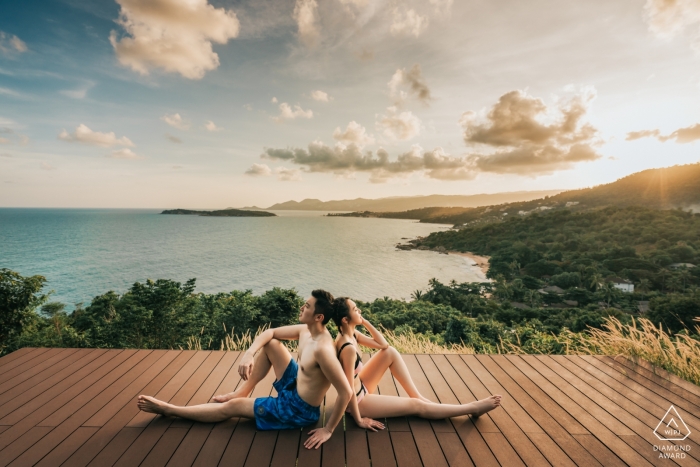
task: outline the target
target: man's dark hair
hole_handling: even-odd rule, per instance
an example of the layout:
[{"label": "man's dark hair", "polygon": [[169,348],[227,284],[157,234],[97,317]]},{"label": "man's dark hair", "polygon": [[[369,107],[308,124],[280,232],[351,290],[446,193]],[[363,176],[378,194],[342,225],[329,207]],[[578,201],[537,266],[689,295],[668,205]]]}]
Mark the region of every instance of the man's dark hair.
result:
[{"label": "man's dark hair", "polygon": [[311,294],[316,300],[314,308],[314,315],[323,314],[324,318],[322,322],[325,326],[333,317],[334,313],[333,304],[334,298],[332,294],[324,290],[320,289],[316,289],[311,292]]}]

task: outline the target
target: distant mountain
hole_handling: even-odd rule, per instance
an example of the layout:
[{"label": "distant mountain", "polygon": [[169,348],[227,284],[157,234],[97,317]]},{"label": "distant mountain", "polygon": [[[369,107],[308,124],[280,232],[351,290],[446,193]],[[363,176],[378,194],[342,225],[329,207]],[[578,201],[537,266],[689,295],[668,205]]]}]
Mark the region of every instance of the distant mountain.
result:
[{"label": "distant mountain", "polygon": [[[380,212],[413,210],[429,207],[466,207],[470,208],[489,205],[531,200],[553,195],[560,193],[563,190],[549,190],[545,191],[528,191],[471,195],[436,195],[405,197],[394,197],[374,199],[359,198],[351,200],[322,201],[317,199],[306,199],[300,202],[290,201],[276,204],[264,209],[269,210],[299,210],[322,211],[369,211]],[[261,209],[253,206],[241,209]]]},{"label": "distant mountain", "polygon": [[161,212],[161,214],[176,215],[193,215],[213,217],[269,217],[276,216],[276,214],[263,211],[242,210],[229,208],[229,209],[210,211],[201,211],[182,209],[165,210]]}]

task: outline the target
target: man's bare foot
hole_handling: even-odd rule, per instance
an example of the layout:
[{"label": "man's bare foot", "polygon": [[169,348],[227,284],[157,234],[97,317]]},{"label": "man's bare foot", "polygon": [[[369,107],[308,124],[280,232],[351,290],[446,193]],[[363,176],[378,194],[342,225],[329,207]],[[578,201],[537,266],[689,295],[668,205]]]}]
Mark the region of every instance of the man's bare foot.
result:
[{"label": "man's bare foot", "polygon": [[470,403],[474,407],[475,411],[470,414],[476,418],[500,406],[502,396],[498,395],[494,395],[487,398],[477,401]]},{"label": "man's bare foot", "polygon": [[137,402],[139,409],[145,412],[167,415],[168,408],[172,405],[165,402],[150,396],[140,395]]}]

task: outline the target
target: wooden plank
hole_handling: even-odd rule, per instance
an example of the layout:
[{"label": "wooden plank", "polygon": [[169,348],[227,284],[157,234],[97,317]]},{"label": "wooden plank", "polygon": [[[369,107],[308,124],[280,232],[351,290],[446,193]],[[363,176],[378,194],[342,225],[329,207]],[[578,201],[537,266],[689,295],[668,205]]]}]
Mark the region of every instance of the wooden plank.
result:
[{"label": "wooden plank", "polygon": [[[553,360],[575,374],[608,399],[611,403],[608,407],[615,407],[613,414],[638,435],[652,446],[658,443],[658,439],[653,435],[652,430],[664,416],[668,408],[663,406],[669,403],[650,391],[643,395],[629,389],[624,383],[630,380],[620,383],[584,360],[575,356],[569,359],[563,359],[557,358]],[[669,442],[678,445],[687,445],[692,446],[687,455],[696,459],[700,459],[700,446],[689,438],[681,442]],[[683,419],[688,423],[687,419],[695,419],[689,414]],[[623,378],[625,377],[611,369],[615,377],[615,373]],[[610,408],[607,408],[609,412],[613,413]]]},{"label": "wooden plank", "polygon": [[[432,386],[428,376],[424,371],[417,359],[417,355],[402,355],[414,383],[419,392],[425,397],[436,402],[438,398]],[[437,432],[454,432],[454,427],[446,419],[430,420],[430,423],[433,430]],[[428,366],[432,373],[439,374],[432,363]],[[430,361],[428,356],[426,361]]]},{"label": "wooden plank", "polygon": [[54,386],[67,377],[86,366],[90,362],[103,355],[108,351],[99,349],[94,351],[86,353],[80,358],[74,361],[68,360],[57,364],[52,367],[51,371],[46,371],[29,379],[7,391],[0,398],[0,419],[26,402],[45,392],[48,389]]},{"label": "wooden plank", "polygon": [[423,464],[414,440],[412,432],[389,432],[394,451],[397,467],[423,467]]},{"label": "wooden plank", "polygon": [[271,462],[271,467],[296,467],[297,463],[297,458],[299,446],[299,441],[301,434],[301,430],[297,429],[293,430],[281,430],[278,435],[277,442],[275,446]]},{"label": "wooden plank", "polygon": [[[673,403],[676,407],[685,410],[690,414],[700,414],[700,397],[678,386],[664,378],[653,375],[646,377],[636,372],[631,371],[627,366],[610,358],[600,358],[585,356],[579,356],[579,358],[594,366],[613,378],[617,381],[623,382],[631,389],[646,396],[653,392],[655,399],[664,399],[664,406],[666,401]],[[693,424],[696,428],[700,428],[700,418],[696,416],[692,415],[692,421],[684,420],[687,424]]]},{"label": "wooden plank", "polygon": [[700,387],[675,375],[660,367],[653,365],[645,360],[640,358],[633,359],[629,357],[617,356],[615,359],[643,375],[651,374],[665,378],[676,385],[700,397]]},{"label": "wooden plank", "polygon": [[79,427],[72,433],[55,448],[35,465],[38,467],[48,467],[59,466],[67,459],[98,430],[96,427]]},{"label": "wooden plank", "polygon": [[36,348],[30,347],[25,347],[19,349],[15,351],[0,357],[0,367],[1,367],[26,354],[32,351],[36,350]]},{"label": "wooden plank", "polygon": [[[365,430],[347,430],[345,433],[345,444],[346,450],[345,454],[347,467],[370,467],[369,447],[367,433]],[[382,464],[374,464],[377,465],[384,465]]]},{"label": "wooden plank", "polygon": [[[115,458],[111,443],[124,443],[123,435],[125,424],[139,412],[135,396],[125,403],[123,397],[129,392],[126,390],[109,403],[83,424],[83,426],[95,426],[100,427],[97,433],[91,437],[89,441],[78,449],[66,462],[66,466],[75,467],[83,467],[89,464],[96,456],[100,458],[101,465],[112,465],[127,448],[127,444]],[[129,388],[138,394],[142,392],[154,393],[161,389],[182,367],[195,354],[192,352],[169,351],[152,368],[137,379]],[[172,361],[158,374],[151,370],[169,360]],[[110,418],[107,417],[122,403],[120,410]],[[129,435],[143,431],[126,430]],[[151,376],[150,382],[143,388],[142,384]],[[107,455],[102,451],[107,450]]]},{"label": "wooden plank", "polygon": [[[249,454],[256,435],[256,428],[255,421],[251,419],[240,418],[219,462],[219,466],[232,467],[243,467]],[[265,377],[256,386],[250,396],[251,398],[266,397],[270,395],[272,390],[272,384],[275,379],[275,374],[272,368]]]},{"label": "wooden plank", "polygon": [[1,433],[10,428],[12,426],[8,425],[4,425],[6,426],[0,426],[0,433]]},{"label": "wooden plank", "polygon": [[[567,396],[570,402],[563,400],[558,402],[562,407],[577,418],[576,419],[615,453],[628,465],[651,465],[650,461],[648,460],[622,440],[624,436],[634,435],[632,431],[602,409],[595,401],[600,396],[596,391],[590,392],[582,381],[560,366],[555,371],[543,362],[546,358],[530,355],[522,355],[521,358]],[[583,409],[578,416],[574,415],[577,405]]]},{"label": "wooden plank", "polygon": [[106,354],[87,365],[82,369],[21,406],[2,419],[0,423],[6,423],[13,424],[12,428],[0,434],[0,456],[4,448],[42,421],[48,415],[54,412],[77,396],[83,389],[82,383],[90,385],[106,375],[113,369],[125,361],[130,356],[135,355],[136,351],[118,352],[113,359],[111,354]]},{"label": "wooden plank", "polygon": [[45,358],[41,361],[34,365],[21,365],[4,374],[2,380],[0,380],[0,395],[30,379],[39,375],[39,380],[41,380],[41,373],[47,370],[51,374],[56,373],[51,371],[54,366],[59,365],[66,366],[91,350],[87,349],[79,352],[78,349],[52,349],[44,354]]},{"label": "wooden plank", "polygon": [[[522,461],[529,466],[549,465],[549,463],[531,440],[524,432],[522,428],[512,418],[521,416],[529,419],[526,413],[511,399],[504,397],[500,408],[490,412],[490,416],[500,431],[509,442]],[[498,382],[487,372],[474,356],[464,355],[449,355],[448,359],[461,377],[479,400],[494,394],[499,394],[506,396],[505,392]],[[535,432],[535,428],[529,423],[525,424],[530,432]],[[504,405],[510,409],[505,411]]]},{"label": "wooden plank", "polygon": [[4,378],[5,373],[11,370],[20,366],[32,366],[41,361],[39,358],[40,356],[50,350],[49,348],[35,348],[30,351],[8,362],[4,365],[0,367],[0,381],[5,381],[5,376]]},{"label": "wooden plank", "polygon": [[189,430],[168,463],[168,467],[192,466],[213,428],[215,424],[209,423],[195,423]]},{"label": "wooden plank", "polygon": [[[383,466],[392,467],[396,466],[396,461],[390,432],[386,430],[375,432],[368,432],[366,433],[370,457],[373,466]],[[408,449],[413,449],[417,454],[417,450],[411,436],[412,447],[408,447]],[[401,434],[401,431],[396,432]]]},{"label": "wooden plank", "polygon": [[[165,431],[163,435],[158,440],[144,459],[139,465],[145,467],[162,467],[166,465],[184,437],[188,433],[188,428],[177,428],[170,426]],[[124,465],[120,461],[117,465]]]},{"label": "wooden plank", "polygon": [[[94,458],[89,464],[90,467],[112,467],[117,461],[127,450],[142,432],[145,428],[137,427],[124,427],[114,437]],[[75,465],[71,462],[72,457],[67,460],[67,465]],[[82,459],[78,459],[78,460],[82,466]]]},{"label": "wooden plank", "polygon": [[[15,461],[24,464],[30,464],[35,463],[61,442],[105,404],[125,386],[146,370],[156,361],[162,352],[141,350],[135,353],[131,358],[87,389],[63,408],[68,406],[75,407],[72,414],[65,414],[66,419],[60,422],[56,429],[43,438],[29,450],[25,452]],[[46,426],[54,420],[52,415],[39,425]]]},{"label": "wooden plank", "polygon": [[[510,442],[502,433],[487,432],[482,434],[486,442],[491,446],[495,446],[499,443],[511,449],[500,450],[496,449],[492,452],[497,460],[499,466],[525,466],[524,462],[518,455],[511,445]],[[480,465],[480,461],[479,457],[471,456],[477,466]]]},{"label": "wooden plank", "polygon": [[[598,461],[584,448],[578,442],[549,412],[530,396],[529,392],[523,389],[512,377],[516,377],[524,383],[527,378],[512,365],[504,355],[495,355],[490,358],[485,358],[480,361],[489,371],[511,394],[545,432],[547,436],[538,436],[533,439],[539,439],[539,449],[550,461],[554,465],[576,465],[599,466]],[[558,408],[555,403],[548,398],[542,398],[543,402],[547,403],[546,407],[550,409]],[[579,425],[573,428],[584,434],[588,432]]]},{"label": "wooden plank", "polygon": [[[472,461],[479,467],[489,467],[499,465],[493,453],[494,449],[507,450],[513,458],[513,462],[517,463],[520,459],[508,443],[489,446],[482,434],[488,432],[500,432],[488,414],[486,414],[474,420],[470,416],[456,417],[452,418],[451,421],[461,441]],[[444,402],[464,404],[478,400],[465,384],[447,359],[445,355],[431,355],[432,360],[449,387],[453,395],[451,399],[448,394],[437,393],[440,401]]]},{"label": "wooden plank", "polygon": [[449,466],[452,467],[473,467],[474,465],[469,457],[466,453],[459,437],[456,432],[441,432],[436,434],[438,441]]},{"label": "wooden plank", "polygon": [[447,467],[448,465],[437,439],[436,435],[431,426],[431,422],[427,420],[418,418],[412,419],[409,422],[415,443],[421,458],[424,466],[429,467]]},{"label": "wooden plank", "polygon": [[624,467],[626,464],[606,446],[592,434],[575,434],[574,436],[579,442],[583,446],[591,453],[592,453],[601,464],[607,467],[610,466],[615,466]]},{"label": "wooden plank", "polygon": [[0,463],[4,465],[8,464],[18,457],[33,445],[48,434],[53,429],[50,427],[33,427],[26,432],[3,450],[0,454]]},{"label": "wooden plank", "polygon": [[278,435],[278,431],[258,431],[253,442],[246,460],[245,466],[253,467],[264,466],[268,466],[271,461]]}]

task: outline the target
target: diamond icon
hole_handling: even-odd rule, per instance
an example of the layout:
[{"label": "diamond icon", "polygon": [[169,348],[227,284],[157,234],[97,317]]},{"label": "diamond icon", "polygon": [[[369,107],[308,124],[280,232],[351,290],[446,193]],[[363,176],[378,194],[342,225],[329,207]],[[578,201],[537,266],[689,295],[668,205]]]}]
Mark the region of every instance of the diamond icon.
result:
[{"label": "diamond icon", "polygon": [[659,440],[674,441],[681,441],[686,439],[690,435],[690,431],[688,427],[682,419],[680,415],[672,404],[666,413],[654,430],[654,433]]}]

